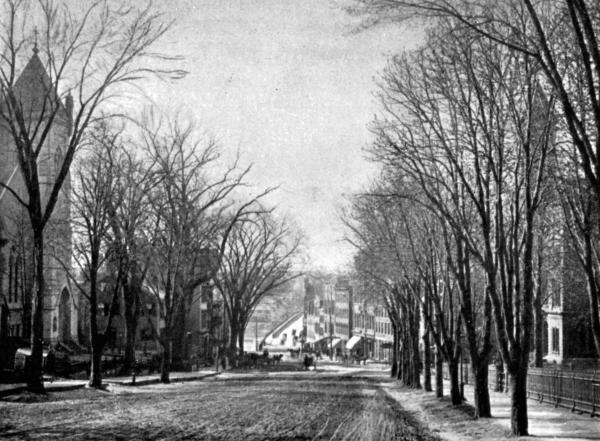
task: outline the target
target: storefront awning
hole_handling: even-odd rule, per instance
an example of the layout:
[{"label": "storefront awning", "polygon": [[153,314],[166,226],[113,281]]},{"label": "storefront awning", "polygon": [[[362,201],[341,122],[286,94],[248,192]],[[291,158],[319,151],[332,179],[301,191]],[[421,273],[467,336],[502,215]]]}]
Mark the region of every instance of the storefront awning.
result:
[{"label": "storefront awning", "polygon": [[334,348],[335,348],[343,341],[339,338],[333,338],[332,342],[331,343],[331,347]]},{"label": "storefront awning", "polygon": [[351,350],[352,350],[357,343],[361,341],[362,337],[363,336],[352,336],[348,342],[346,344],[346,349]]},{"label": "storefront awning", "polygon": [[327,336],[323,337],[316,338],[314,341],[309,342],[312,344],[319,344],[327,340],[328,340],[329,337]]}]

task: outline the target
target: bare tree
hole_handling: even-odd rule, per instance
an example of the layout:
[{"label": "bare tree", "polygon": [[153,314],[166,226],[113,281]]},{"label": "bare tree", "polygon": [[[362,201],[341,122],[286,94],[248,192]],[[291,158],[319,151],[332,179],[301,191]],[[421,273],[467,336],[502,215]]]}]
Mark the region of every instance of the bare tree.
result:
[{"label": "bare tree", "polygon": [[[87,147],[77,165],[71,199],[73,236],[73,260],[76,264],[75,268],[71,269],[70,260],[65,262],[58,253],[53,255],[59,261],[71,280],[89,304],[89,326],[91,341],[91,363],[89,387],[102,388],[102,375],[101,364],[103,351],[113,318],[116,313],[119,292],[120,266],[117,265],[116,281],[112,285],[112,298],[104,329],[100,329],[98,318],[99,291],[101,271],[106,271],[108,262],[118,260],[119,256],[111,245],[109,236],[112,203],[115,203],[116,183],[118,168],[114,165],[119,162],[123,152],[119,139],[120,133],[109,128],[105,123],[100,123],[90,132]],[[61,253],[71,258],[71,252]]]},{"label": "bare tree", "polygon": [[153,241],[158,227],[155,219],[147,214],[152,212],[151,199],[153,188],[158,184],[154,177],[154,160],[137,147],[136,139],[127,139],[128,149],[123,149],[118,161],[114,163],[115,168],[113,190],[109,200],[110,220],[110,245],[117,257],[111,261],[115,274],[121,277],[113,282],[120,285],[124,306],[125,332],[125,347],[123,363],[121,370],[121,374],[129,374],[134,367],[137,330],[144,296],[143,292],[148,272],[152,264],[151,254]]},{"label": "bare tree", "polygon": [[382,191],[384,185],[371,189],[370,193],[359,195],[353,199],[350,211],[345,214],[343,219],[352,234],[346,239],[359,250],[355,260],[355,269],[362,279],[377,287],[394,328],[394,346],[392,374],[402,380],[405,385],[420,388],[420,355],[418,346],[419,323],[424,294],[417,269],[411,255],[406,230],[406,225],[400,211],[409,207],[399,205]]},{"label": "bare tree", "polygon": [[[30,341],[31,337],[32,302],[35,276],[34,257],[32,250],[32,237],[26,215],[18,206],[16,210],[4,209],[4,222],[11,226],[7,229],[7,244],[10,243],[6,268],[8,272],[3,274],[7,281],[7,287],[8,301],[20,303],[21,312],[21,335],[24,341]],[[8,307],[6,314],[11,313]]]},{"label": "bare tree", "polygon": [[182,127],[179,121],[158,120],[144,125],[142,132],[142,146],[152,160],[152,173],[155,184],[151,193],[151,221],[156,226],[155,235],[151,240],[152,275],[147,281],[163,305],[165,326],[160,335],[162,350],[161,380],[168,383],[171,367],[171,354],[174,345],[181,343],[177,333],[185,330],[186,310],[196,289],[213,278],[217,271],[224,254],[229,235],[237,224],[258,209],[257,201],[272,190],[267,190],[240,203],[234,203],[231,196],[244,185],[249,168],[239,171],[236,163],[222,172],[215,172],[218,168],[219,153],[217,144],[213,141],[195,140],[194,125]]},{"label": "bare tree", "polygon": [[[107,0],[99,0],[83,7],[69,7],[65,2],[17,0],[3,1],[0,27],[2,35],[0,66],[0,121],[13,145],[17,167],[23,182],[23,189],[0,183],[27,212],[32,229],[36,271],[36,289],[32,336],[32,358],[28,386],[31,391],[43,392],[42,369],[43,309],[46,288],[44,275],[46,230],[59,199],[63,185],[68,178],[71,164],[90,124],[97,117],[98,109],[118,93],[123,93],[123,86],[137,81],[151,74],[179,77],[184,72],[160,70],[160,63],[168,58],[148,50],[169,30],[169,24],[164,23],[160,14],[154,13],[151,2],[143,9],[118,4]],[[18,71],[23,62],[24,50],[31,45],[33,39],[34,54],[25,70],[29,76],[19,81]],[[52,145],[52,137],[61,135],[66,139],[61,147]],[[32,17],[36,17],[40,32],[34,31]],[[48,161],[45,168],[37,168],[41,161]]]},{"label": "bare tree", "polygon": [[230,329],[229,351],[233,357],[237,353],[236,348],[243,352],[244,336],[249,320],[258,303],[267,295],[302,274],[292,272],[293,260],[300,246],[300,237],[296,235],[284,221],[278,221],[269,213],[265,212],[247,218],[234,226],[228,238],[222,262],[214,280],[216,287],[223,296]]},{"label": "bare tree", "polygon": [[[568,139],[573,147],[576,158],[574,163],[575,173],[580,174],[587,182],[584,190],[593,194],[594,211],[600,211],[600,46],[599,42],[600,16],[600,5],[594,0],[559,0],[555,1],[513,0],[488,1],[484,0],[428,0],[418,1],[392,0],[358,0],[352,11],[368,15],[370,24],[382,20],[402,21],[422,17],[435,21],[441,18],[450,16],[482,36],[521,54],[531,62],[539,66],[545,80],[543,84],[557,100],[562,111],[562,126],[556,140]],[[600,291],[595,268],[599,266],[592,247],[574,245],[580,255],[579,259],[586,274],[591,324],[597,351],[600,355]],[[575,222],[575,215],[567,215],[564,220],[575,223],[567,227],[572,231],[576,228],[585,228],[576,235],[583,237],[588,234],[585,230],[587,222]],[[571,209],[567,203],[564,208]]]},{"label": "bare tree", "polygon": [[[512,381],[512,428],[515,434],[527,433],[526,383],[532,322],[533,280],[533,241],[540,204],[552,129],[552,103],[545,101],[537,80],[535,65],[528,62],[527,57],[462,29],[450,21],[440,21],[440,32],[430,35],[427,48],[410,56],[396,57],[384,75],[382,98],[386,118],[374,126],[379,139],[374,147],[374,154],[402,177],[419,185],[429,209],[445,220],[456,240],[457,258],[456,274],[462,291],[461,308],[467,308],[471,290],[468,283],[469,256],[477,260],[486,273],[486,295],[491,304],[498,344]],[[487,378],[486,352],[490,346],[485,344],[476,352],[471,349],[471,357],[483,371],[483,377]],[[472,323],[472,318],[463,310],[464,323]]]},{"label": "bare tree", "polygon": [[[381,261],[379,279],[388,280],[392,274],[400,278],[394,285],[404,287],[405,294],[395,302],[388,300],[390,306],[398,303],[402,310],[410,303],[416,303],[422,312],[426,331],[424,341],[428,346],[430,337],[441,355],[448,364],[451,382],[451,394],[453,405],[461,404],[462,398],[458,376],[461,353],[461,326],[462,316],[457,293],[459,288],[453,269],[455,248],[451,242],[448,229],[440,219],[410,198],[401,196],[407,194],[389,184],[381,185],[370,192],[355,199],[353,203],[353,222],[346,222],[356,237],[351,241],[364,253],[368,250],[374,254],[372,259]],[[393,268],[387,276],[380,271],[391,264]],[[436,373],[439,379],[442,373],[439,369]],[[360,265],[365,263],[363,258]]]}]

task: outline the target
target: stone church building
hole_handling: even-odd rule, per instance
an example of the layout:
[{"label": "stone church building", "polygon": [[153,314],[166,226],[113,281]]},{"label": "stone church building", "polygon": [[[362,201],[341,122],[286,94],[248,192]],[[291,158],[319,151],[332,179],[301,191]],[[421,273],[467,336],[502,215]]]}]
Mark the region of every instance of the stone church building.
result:
[{"label": "stone church building", "polygon": [[[29,341],[31,333],[32,300],[35,296],[35,283],[30,223],[26,210],[6,188],[0,188],[0,338],[11,337]],[[38,158],[38,171],[40,178],[43,202],[47,200],[71,132],[73,103],[70,96],[61,102],[35,46],[32,55],[24,67],[15,83],[13,91],[23,110],[24,118],[32,130],[40,120],[47,120],[53,106],[57,109],[50,132]],[[44,341],[51,344],[77,340],[77,313],[76,296],[72,295],[67,275],[60,261],[69,266],[72,254],[71,245],[70,209],[68,198],[70,190],[70,176],[67,177],[45,233],[45,267],[46,293],[44,303]],[[0,181],[16,192],[26,202],[27,193],[18,163],[14,142],[5,117],[6,107],[0,101]]]}]

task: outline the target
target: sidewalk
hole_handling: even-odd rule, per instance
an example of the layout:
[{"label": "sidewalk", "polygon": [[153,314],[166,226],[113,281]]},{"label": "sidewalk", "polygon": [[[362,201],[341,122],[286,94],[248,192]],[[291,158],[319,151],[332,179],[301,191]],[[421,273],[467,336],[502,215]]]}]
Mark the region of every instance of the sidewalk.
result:
[{"label": "sidewalk", "polygon": [[[133,376],[119,377],[107,377],[103,378],[103,383],[125,386],[141,386],[160,383],[160,374],[152,374],[150,375],[136,376],[134,381]],[[89,380],[73,380],[60,378],[53,381],[45,380],[44,384],[46,391],[52,392],[72,390],[85,387]],[[170,382],[180,382],[195,381],[218,375],[218,373],[214,370],[203,369],[198,371],[190,372],[171,372],[170,377]],[[26,390],[26,383],[14,383],[12,384],[0,384],[0,398],[5,396],[17,394]]]},{"label": "sidewalk", "polygon": [[[493,418],[474,420],[468,414],[465,406],[452,407],[449,398],[449,382],[445,381],[444,386],[445,397],[440,400],[435,397],[435,393],[409,389],[393,383],[381,383],[382,389],[403,408],[411,413],[437,436],[447,441],[470,441],[474,440],[503,441],[526,440],[530,437],[510,437],[510,398],[508,394],[490,391],[491,404]],[[551,405],[532,399],[528,399],[529,433],[537,441],[565,441],[600,440],[600,417],[593,418],[586,414],[573,413],[563,408],[555,408]],[[465,384],[465,396],[468,405],[473,403],[473,387]]]},{"label": "sidewalk", "polygon": [[[72,380],[59,378],[53,381],[52,382],[45,378],[44,385],[47,391],[65,391],[72,390],[84,387],[87,384],[87,380]],[[25,391],[27,387],[26,383],[13,383],[9,384],[0,384],[0,398],[5,396],[17,394]]]}]

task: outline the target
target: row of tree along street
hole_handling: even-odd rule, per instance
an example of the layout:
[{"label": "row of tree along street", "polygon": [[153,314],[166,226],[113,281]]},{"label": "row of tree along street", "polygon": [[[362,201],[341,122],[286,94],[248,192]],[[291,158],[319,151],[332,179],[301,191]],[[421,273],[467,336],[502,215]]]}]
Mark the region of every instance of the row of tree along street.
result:
[{"label": "row of tree along street", "polygon": [[[229,166],[223,164],[218,143],[200,136],[193,123],[149,108],[143,116],[115,112],[120,99],[130,102],[149,76],[174,81],[187,73],[174,67],[180,60],[152,50],[171,26],[151,3],[141,8],[117,2],[100,0],[86,6],[50,1],[7,0],[2,2],[2,56],[0,60],[0,117],[17,152],[18,168],[24,181],[24,194],[4,183],[0,184],[21,204],[28,217],[35,278],[31,336],[32,356],[28,378],[29,390],[43,393],[42,364],[44,299],[48,295],[44,273],[49,255],[60,261],[72,282],[88,300],[92,358],[90,386],[102,386],[102,354],[119,299],[123,297],[127,337],[125,371],[133,366],[136,330],[143,305],[141,292],[150,290],[157,298],[165,324],[163,329],[154,329],[154,336],[162,347],[161,379],[168,383],[172,355],[183,342],[184,322],[195,289],[212,280],[223,297],[230,329],[229,356],[236,357],[236,342],[243,343],[243,334],[251,314],[261,297],[292,279],[290,269],[300,241],[289,225],[260,201],[274,189],[253,191],[247,181],[250,167],[240,167],[239,160]],[[33,113],[15,93],[17,76],[32,47],[48,71],[42,98]],[[63,114],[65,101],[72,103],[72,118],[66,146],[54,146],[55,175],[39,176],[37,163],[43,149],[54,141],[50,135]],[[49,239],[50,220],[62,192],[68,192],[71,216],[67,221],[72,229],[72,246],[65,252]],[[112,299],[106,326],[100,328],[97,321],[100,283],[109,274]]]},{"label": "row of tree along street", "polygon": [[438,388],[441,393],[441,362],[449,366],[452,403],[460,404],[458,365],[462,346],[466,346],[475,378],[475,406],[477,417],[491,417],[487,367],[497,350],[509,375],[512,405],[511,425],[514,435],[528,434],[526,384],[531,351],[535,349],[535,364],[541,365],[542,305],[551,272],[557,268],[556,249],[573,249],[587,283],[591,322],[596,348],[600,354],[599,278],[600,132],[600,5],[595,1],[463,0],[399,1],[361,0],[352,11],[362,15],[367,26],[380,22],[417,20],[431,25],[421,48],[392,57],[379,79],[380,114],[371,125],[376,139],[369,149],[370,157],[381,165],[381,177],[363,193],[354,197],[345,218],[352,232],[350,239],[358,249],[356,268],[366,282],[381,291],[396,333],[394,373],[407,384],[420,388],[419,320],[423,316],[425,389],[430,390],[430,344],[434,345]]}]

